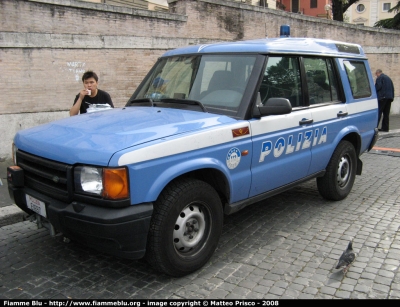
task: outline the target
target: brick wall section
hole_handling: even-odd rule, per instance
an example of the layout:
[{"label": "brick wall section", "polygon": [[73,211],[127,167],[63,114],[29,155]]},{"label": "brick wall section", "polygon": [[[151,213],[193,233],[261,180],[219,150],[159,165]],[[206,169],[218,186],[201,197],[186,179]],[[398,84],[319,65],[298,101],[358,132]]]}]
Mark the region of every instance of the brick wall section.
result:
[{"label": "brick wall section", "polygon": [[100,49],[76,50],[72,53],[65,49],[22,49],[7,49],[1,52],[2,61],[7,61],[7,65],[10,70],[8,74],[0,74],[0,81],[4,88],[0,96],[0,114],[11,113],[55,111],[66,110],[72,106],[75,96],[82,87],[81,77],[84,70],[92,69],[99,74],[99,88],[109,92],[116,106],[123,106],[136,88],[143,77],[160,54],[160,50],[136,50],[132,52],[126,49]]},{"label": "brick wall section", "polygon": [[[177,15],[88,3],[77,1],[71,1],[76,7],[60,5],[63,1],[12,1],[6,0],[0,2],[0,18],[1,22],[0,43],[0,82],[6,90],[0,94],[0,114],[29,112],[57,111],[70,109],[74,96],[82,86],[81,77],[84,70],[93,69],[100,75],[100,88],[110,92],[116,106],[123,106],[145,74],[163,52],[168,49],[176,47],[176,42],[170,47],[169,38],[161,39],[167,35],[176,35],[175,28],[181,28],[186,17]],[[173,37],[172,41],[180,41]],[[130,40],[130,44],[123,43]]]}]

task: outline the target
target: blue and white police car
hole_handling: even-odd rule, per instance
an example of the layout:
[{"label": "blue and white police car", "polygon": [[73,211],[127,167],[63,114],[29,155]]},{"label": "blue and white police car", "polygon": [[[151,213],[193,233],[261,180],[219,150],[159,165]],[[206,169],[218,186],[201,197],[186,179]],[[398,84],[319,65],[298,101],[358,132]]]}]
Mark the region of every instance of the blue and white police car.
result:
[{"label": "blue and white police car", "polygon": [[60,234],[102,251],[131,259],[146,258],[157,270],[173,276],[182,276],[201,268],[213,254],[221,234],[224,214],[232,214],[247,206],[288,189],[307,180],[316,178],[319,193],[326,199],[342,200],[350,193],[356,176],[362,173],[361,154],[371,149],[377,138],[378,104],[370,67],[361,46],[337,41],[306,38],[280,38],[218,43],[181,48],[167,52],[158,60],[124,107],[67,118],[18,132],[14,139],[15,166],[8,168],[8,186],[10,195],[21,209],[36,216],[39,226],[46,226],[52,235]]}]

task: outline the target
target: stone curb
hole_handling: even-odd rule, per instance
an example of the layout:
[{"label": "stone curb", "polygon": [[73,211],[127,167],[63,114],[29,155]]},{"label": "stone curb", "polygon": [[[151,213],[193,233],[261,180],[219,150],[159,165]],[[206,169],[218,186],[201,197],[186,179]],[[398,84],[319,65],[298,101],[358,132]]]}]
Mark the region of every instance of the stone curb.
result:
[{"label": "stone curb", "polygon": [[0,227],[6,226],[12,224],[20,222],[25,221],[28,214],[21,210],[17,205],[14,204],[12,205],[0,208]]}]

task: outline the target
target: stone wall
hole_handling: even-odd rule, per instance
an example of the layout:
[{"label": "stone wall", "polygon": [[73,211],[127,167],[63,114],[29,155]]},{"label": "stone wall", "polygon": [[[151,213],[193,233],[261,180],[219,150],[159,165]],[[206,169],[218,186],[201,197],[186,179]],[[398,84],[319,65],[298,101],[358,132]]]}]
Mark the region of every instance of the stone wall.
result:
[{"label": "stone wall", "polygon": [[[362,44],[369,58],[372,71],[380,68],[392,78],[396,86],[396,94],[400,94],[400,67],[399,63],[400,43],[400,32],[353,25],[260,7],[237,2],[218,0],[169,0],[170,12],[166,13],[72,0],[0,0],[0,83],[2,87],[0,94],[0,130],[3,136],[0,140],[0,158],[11,155],[11,142],[16,131],[66,116],[75,96],[82,87],[81,76],[85,70],[92,69],[99,74],[99,88],[109,91],[116,107],[122,107],[129,98],[151,66],[166,50],[187,45],[226,40],[237,40],[279,36],[280,24],[290,24],[293,36],[328,38]],[[393,113],[399,113],[398,96],[392,109]]]}]

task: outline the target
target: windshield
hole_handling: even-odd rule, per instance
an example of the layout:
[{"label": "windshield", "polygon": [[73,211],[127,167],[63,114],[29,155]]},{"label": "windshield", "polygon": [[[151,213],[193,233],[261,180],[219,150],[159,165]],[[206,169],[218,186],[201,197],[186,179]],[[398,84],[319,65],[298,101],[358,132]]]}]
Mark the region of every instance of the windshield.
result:
[{"label": "windshield", "polygon": [[140,86],[128,103],[137,100],[147,99],[158,106],[157,102],[171,102],[171,100],[183,102],[186,100],[191,101],[198,101],[203,105],[207,112],[232,116],[236,115],[243,97],[244,92],[255,63],[256,55],[225,55],[185,55],[162,58],[157,63],[152,72]]}]

